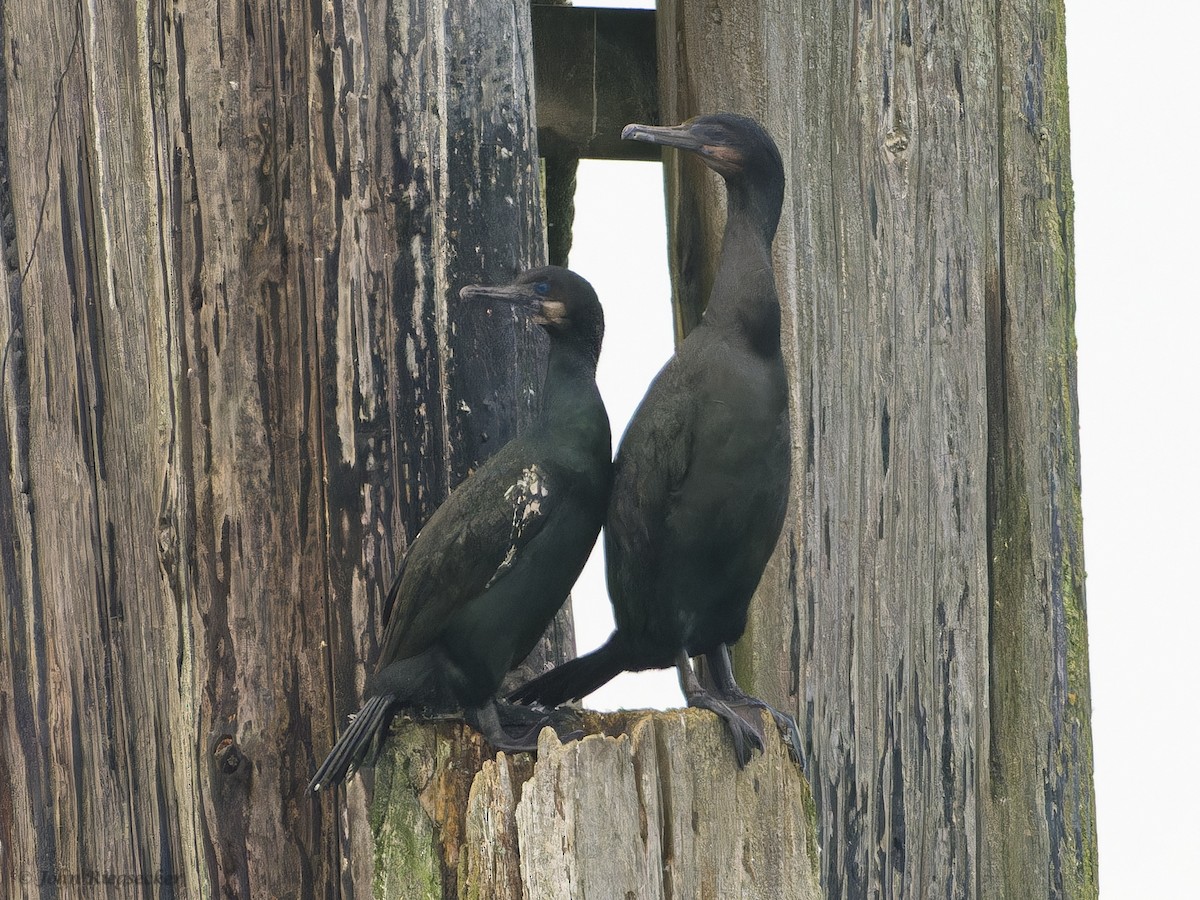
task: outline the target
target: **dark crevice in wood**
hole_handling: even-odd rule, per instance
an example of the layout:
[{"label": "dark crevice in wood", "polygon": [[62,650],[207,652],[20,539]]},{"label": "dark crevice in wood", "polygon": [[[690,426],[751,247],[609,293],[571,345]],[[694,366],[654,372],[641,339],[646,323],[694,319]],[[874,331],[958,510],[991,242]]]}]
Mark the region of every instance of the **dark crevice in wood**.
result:
[{"label": "dark crevice in wood", "polygon": [[[987,471],[986,510],[987,570],[989,597],[988,634],[989,720],[989,772],[995,796],[1003,796],[1005,775],[1001,759],[1003,740],[1001,718],[1004,707],[1000,701],[999,664],[1003,662],[997,655],[997,642],[1001,636],[1003,623],[998,622],[999,562],[997,555],[1004,537],[998,529],[1005,485],[1005,468],[1007,457],[1007,386],[1005,382],[1007,357],[1005,236],[1006,232],[1006,187],[1003,168],[1006,149],[1003,60],[997,52],[995,74],[995,108],[997,211],[995,259],[990,261],[985,282],[985,368],[987,427]],[[997,48],[1001,39],[1001,11],[998,3],[993,25]]]},{"label": "dark crevice in wood", "polygon": [[[302,295],[311,292],[315,302],[301,311],[310,321],[300,332],[307,337],[315,372],[309,376],[316,386],[305,383],[304,396],[312,399],[313,409],[303,417],[305,422],[316,422],[311,434],[312,453],[301,455],[301,461],[313,460],[307,503],[317,510],[315,540],[320,549],[322,581],[313,609],[320,619],[321,642],[317,656],[321,670],[324,719],[305,722],[297,706],[293,721],[303,723],[296,759],[298,781],[315,770],[343,728],[336,686],[351,682],[348,655],[335,653],[340,611],[336,599],[349,595],[346,584],[335,578],[335,522],[327,474],[337,468],[337,450],[331,447],[325,425],[335,415],[336,401],[330,388],[337,378],[332,347],[323,344],[322,327],[333,315],[340,236],[327,251],[322,280],[313,271],[312,281]],[[334,132],[335,110],[333,79],[333,44],[320,26],[321,10],[314,0],[308,12],[313,25],[314,91],[320,99],[320,122],[311,124],[309,165],[335,173],[336,188],[332,202],[333,234],[340,235],[344,218],[344,203],[349,191],[347,172],[338,162]],[[332,894],[338,883],[327,874],[340,871],[340,862],[351,852],[334,810],[312,810],[311,836],[328,836],[322,848],[324,859],[320,864],[303,856],[309,881]],[[335,7],[335,40],[344,53],[347,49],[340,25],[341,7]],[[340,660],[344,668],[340,678],[334,670]],[[311,271],[301,266],[301,274]]]},{"label": "dark crevice in wood", "polygon": [[548,263],[552,265],[567,267],[573,239],[572,232],[575,213],[574,197],[579,158],[571,155],[556,155],[543,158],[545,169],[545,198]]}]

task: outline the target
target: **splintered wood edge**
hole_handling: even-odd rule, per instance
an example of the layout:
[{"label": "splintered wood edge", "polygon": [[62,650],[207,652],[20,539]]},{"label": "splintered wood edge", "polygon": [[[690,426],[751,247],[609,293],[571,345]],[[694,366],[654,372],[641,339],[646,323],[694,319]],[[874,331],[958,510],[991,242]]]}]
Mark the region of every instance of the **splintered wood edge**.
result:
[{"label": "splintered wood edge", "polygon": [[448,724],[401,724],[393,752],[381,761],[375,797],[376,897],[409,896],[488,898],[620,896],[660,897],[701,895],[819,897],[815,813],[808,784],[768,717],[763,720],[768,747],[739,771],[724,725],[708,711],[686,710],[581,713],[586,736],[563,744],[551,728],[542,729],[536,754],[493,753],[472,729]]}]

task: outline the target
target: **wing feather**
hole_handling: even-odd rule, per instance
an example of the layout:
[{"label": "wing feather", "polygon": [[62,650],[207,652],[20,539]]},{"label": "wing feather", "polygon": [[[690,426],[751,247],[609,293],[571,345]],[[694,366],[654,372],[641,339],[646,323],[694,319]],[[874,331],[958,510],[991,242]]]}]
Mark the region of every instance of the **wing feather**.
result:
[{"label": "wing feather", "polygon": [[606,565],[609,589],[619,629],[641,634],[649,607],[644,601],[659,576],[667,531],[664,525],[671,515],[690,468],[695,409],[693,396],[682,385],[684,372],[676,357],[662,370],[634,415],[624,437],[614,465],[614,484],[605,532]]},{"label": "wing feather", "polygon": [[397,659],[412,657],[429,648],[441,633],[445,622],[509,571],[520,552],[538,534],[563,498],[555,479],[525,442],[518,440],[506,445],[481,469],[457,487],[419,533],[406,557],[401,575],[388,593],[395,598],[387,623],[377,670]]}]

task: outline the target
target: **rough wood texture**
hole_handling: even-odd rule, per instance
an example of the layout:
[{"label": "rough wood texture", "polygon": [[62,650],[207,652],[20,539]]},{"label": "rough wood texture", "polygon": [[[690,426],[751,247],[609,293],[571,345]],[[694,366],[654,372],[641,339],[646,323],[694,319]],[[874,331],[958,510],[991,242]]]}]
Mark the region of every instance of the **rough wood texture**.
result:
[{"label": "rough wood texture", "polygon": [[[752,4],[674,0],[660,5],[658,31],[664,121],[727,107],[763,117],[779,141],[789,171],[789,195],[776,244],[777,275],[787,304],[785,342],[794,379],[794,517],[761,588],[735,660],[743,685],[798,712],[812,747],[810,770],[820,821],[823,887],[826,897],[1095,897],[1096,862],[1074,369],[1071,204],[1061,3],[899,2]],[[676,299],[680,333],[698,320],[723,219],[719,184],[692,161],[667,158],[673,272],[684,288]]]},{"label": "rough wood texture", "polygon": [[380,629],[379,602],[407,540],[452,486],[531,415],[544,345],[537,329],[506,314],[458,306],[458,287],[481,278],[499,280],[543,258],[532,109],[529,8],[513,2],[199,3],[3,4],[2,229],[6,270],[1,299],[0,566],[6,610],[0,629],[0,890],[10,896],[349,896],[372,879],[364,790],[355,783],[344,809],[306,799],[301,790],[356,699]]},{"label": "rough wood texture", "polygon": [[583,900],[590,898],[745,898],[815,900],[818,896],[814,811],[806,782],[771,727],[768,751],[739,772],[725,730],[714,716],[690,709],[656,713],[625,713],[588,717],[588,738],[562,746],[550,730],[543,730],[536,761],[529,755],[492,755],[471,730],[448,724],[433,728],[402,724],[377,777],[373,824],[377,842],[376,897]]}]

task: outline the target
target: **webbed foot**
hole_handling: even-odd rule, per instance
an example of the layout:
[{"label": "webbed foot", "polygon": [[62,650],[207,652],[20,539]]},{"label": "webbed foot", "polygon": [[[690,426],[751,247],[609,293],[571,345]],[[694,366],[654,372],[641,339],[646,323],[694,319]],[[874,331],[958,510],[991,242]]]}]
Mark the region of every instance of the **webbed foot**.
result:
[{"label": "webbed foot", "polygon": [[740,768],[744,768],[749,761],[755,748],[761,753],[765,747],[765,741],[761,729],[747,717],[740,716],[728,703],[702,686],[694,673],[686,651],[681,651],[676,661],[680,684],[689,706],[707,709],[717,714],[726,724],[733,740],[735,754]]},{"label": "webbed foot", "polygon": [[727,645],[721,644],[716,651],[705,654],[715,684],[714,693],[732,708],[746,708],[763,709],[770,713],[780,731],[792,759],[801,767],[802,771],[807,771],[802,738],[794,717],[779,710],[765,702],[744,692],[737,684],[733,675],[731,662]]}]

